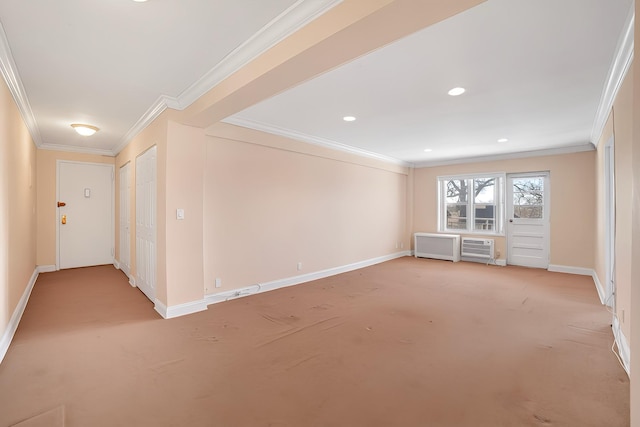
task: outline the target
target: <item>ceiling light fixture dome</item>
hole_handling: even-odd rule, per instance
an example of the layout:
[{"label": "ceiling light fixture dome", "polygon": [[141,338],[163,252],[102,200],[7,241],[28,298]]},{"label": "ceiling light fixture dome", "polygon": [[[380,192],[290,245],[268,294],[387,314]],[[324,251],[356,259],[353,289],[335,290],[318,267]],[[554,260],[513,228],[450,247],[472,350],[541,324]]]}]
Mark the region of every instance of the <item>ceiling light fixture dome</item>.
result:
[{"label": "ceiling light fixture dome", "polygon": [[506,138],[501,138],[497,140],[497,142],[502,143],[508,142],[508,139]]},{"label": "ceiling light fixture dome", "polygon": [[352,116],[347,116],[343,117],[343,120],[349,122],[355,121],[356,119],[356,117]]},{"label": "ceiling light fixture dome", "polygon": [[466,89],[461,87],[456,87],[448,91],[448,94],[451,96],[457,96],[461,95],[466,92]]},{"label": "ceiling light fixture dome", "polygon": [[83,136],[91,136],[96,133],[99,129],[99,128],[91,125],[85,124],[71,124],[71,127],[79,134]]}]

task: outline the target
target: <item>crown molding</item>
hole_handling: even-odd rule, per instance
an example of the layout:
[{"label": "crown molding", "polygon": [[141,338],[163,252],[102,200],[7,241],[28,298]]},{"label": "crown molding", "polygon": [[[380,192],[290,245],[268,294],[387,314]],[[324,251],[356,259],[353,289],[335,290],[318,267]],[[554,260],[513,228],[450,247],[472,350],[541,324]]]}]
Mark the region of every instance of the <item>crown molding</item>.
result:
[{"label": "crown molding", "polygon": [[605,86],[599,104],[591,134],[591,141],[594,145],[598,144],[618,93],[631,64],[634,56],[634,32],[635,10],[634,4],[632,3],[627,19],[619,38],[614,59],[611,65]]},{"label": "crown molding", "polygon": [[332,8],[344,1],[342,0],[298,0],[230,53],[220,62],[202,77],[178,96],[177,101],[178,110],[186,108],[207,92],[254,59]]},{"label": "crown molding", "polygon": [[107,149],[103,149],[84,147],[75,146],[58,144],[46,144],[42,144],[37,148],[45,150],[58,151],[100,155],[112,157],[114,156],[112,150]]},{"label": "crown molding", "polygon": [[474,163],[503,160],[508,160],[522,158],[547,156],[567,154],[591,151],[595,151],[595,147],[591,142],[580,144],[554,148],[518,152],[501,154],[482,156],[471,157],[455,159],[450,159],[439,161],[434,161],[416,162],[414,167],[419,168],[441,166],[469,163]]},{"label": "crown molding", "polygon": [[167,96],[161,95],[138,120],[129,130],[121,140],[119,144],[110,151],[110,155],[116,156],[118,154],[123,150],[132,139],[148,126],[161,114],[168,108],[174,108],[170,105],[174,105],[176,101],[175,99]]},{"label": "crown molding", "polygon": [[0,21],[0,71],[17,106],[34,143],[39,149],[42,145],[42,140],[36,120],[27,97],[27,95],[21,80],[15,63],[11,51],[3,26]]},{"label": "crown molding", "polygon": [[231,52],[202,77],[186,89],[177,97],[162,95],[157,100],[126,134],[118,145],[113,151],[113,155],[117,155],[137,134],[153,122],[157,116],[167,108],[178,110],[183,110],[228,77],[287,37],[306,25],[330,9],[343,2],[345,0],[298,0],[292,5]]},{"label": "crown molding", "polygon": [[382,161],[406,167],[412,167],[412,164],[399,159],[383,155],[337,142],[288,129],[283,128],[251,120],[235,117],[229,117],[221,122],[247,128],[272,134],[303,142],[349,153]]}]

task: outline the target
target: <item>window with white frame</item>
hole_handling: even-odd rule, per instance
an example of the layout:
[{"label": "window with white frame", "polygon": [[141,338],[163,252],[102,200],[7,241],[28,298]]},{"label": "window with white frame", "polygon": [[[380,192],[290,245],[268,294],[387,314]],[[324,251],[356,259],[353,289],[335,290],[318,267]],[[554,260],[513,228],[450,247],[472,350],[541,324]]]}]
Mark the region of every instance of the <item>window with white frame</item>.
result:
[{"label": "window with white frame", "polygon": [[485,175],[438,177],[439,205],[439,231],[444,232],[494,234],[503,234],[504,210],[503,196],[504,192],[504,174],[487,174]]}]

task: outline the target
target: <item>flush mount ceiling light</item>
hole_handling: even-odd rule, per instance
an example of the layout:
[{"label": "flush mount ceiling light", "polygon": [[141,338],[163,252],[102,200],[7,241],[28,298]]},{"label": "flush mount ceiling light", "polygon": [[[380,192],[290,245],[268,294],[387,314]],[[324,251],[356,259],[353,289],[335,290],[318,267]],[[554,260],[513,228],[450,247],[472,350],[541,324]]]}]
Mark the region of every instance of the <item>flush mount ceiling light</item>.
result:
[{"label": "flush mount ceiling light", "polygon": [[135,2],[145,2],[148,0],[132,0]]},{"label": "flush mount ceiling light", "polygon": [[424,152],[428,152],[426,153],[431,152],[433,151],[433,150],[429,148],[425,149],[424,148]]},{"label": "flush mount ceiling light", "polygon": [[451,96],[457,96],[461,95],[466,92],[466,89],[461,87],[456,87],[448,91],[448,94]]},{"label": "flush mount ceiling light", "polygon": [[356,117],[352,116],[347,116],[343,117],[343,120],[348,122],[352,122],[356,120]]},{"label": "flush mount ceiling light", "polygon": [[100,129],[96,127],[91,125],[83,124],[71,124],[71,127],[79,134],[83,136],[90,136],[96,133],[96,132]]},{"label": "flush mount ceiling light", "polygon": [[502,143],[508,142],[508,139],[506,138],[501,138],[497,140],[497,142]]}]

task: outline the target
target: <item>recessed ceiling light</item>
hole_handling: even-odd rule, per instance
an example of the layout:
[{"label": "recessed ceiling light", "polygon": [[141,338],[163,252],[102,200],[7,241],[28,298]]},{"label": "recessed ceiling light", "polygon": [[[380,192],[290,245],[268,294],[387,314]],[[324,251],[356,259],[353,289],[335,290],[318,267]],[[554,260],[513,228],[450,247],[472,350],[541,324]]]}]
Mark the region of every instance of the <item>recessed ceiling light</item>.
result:
[{"label": "recessed ceiling light", "polygon": [[145,2],[148,0],[132,0],[135,2]]},{"label": "recessed ceiling light", "polygon": [[466,92],[466,89],[461,87],[456,87],[448,91],[448,94],[451,96],[458,96]]},{"label": "recessed ceiling light", "polygon": [[432,152],[433,150],[429,148],[425,149],[424,148],[424,152]]},{"label": "recessed ceiling light", "polygon": [[502,143],[508,142],[508,139],[506,138],[501,138],[497,140],[497,142]]},{"label": "recessed ceiling light", "polygon": [[352,116],[347,116],[343,117],[343,120],[349,122],[355,121],[356,119],[356,117]]},{"label": "recessed ceiling light", "polygon": [[71,127],[79,134],[83,136],[90,136],[96,133],[96,132],[100,129],[96,127],[91,125],[83,124],[71,124]]}]

